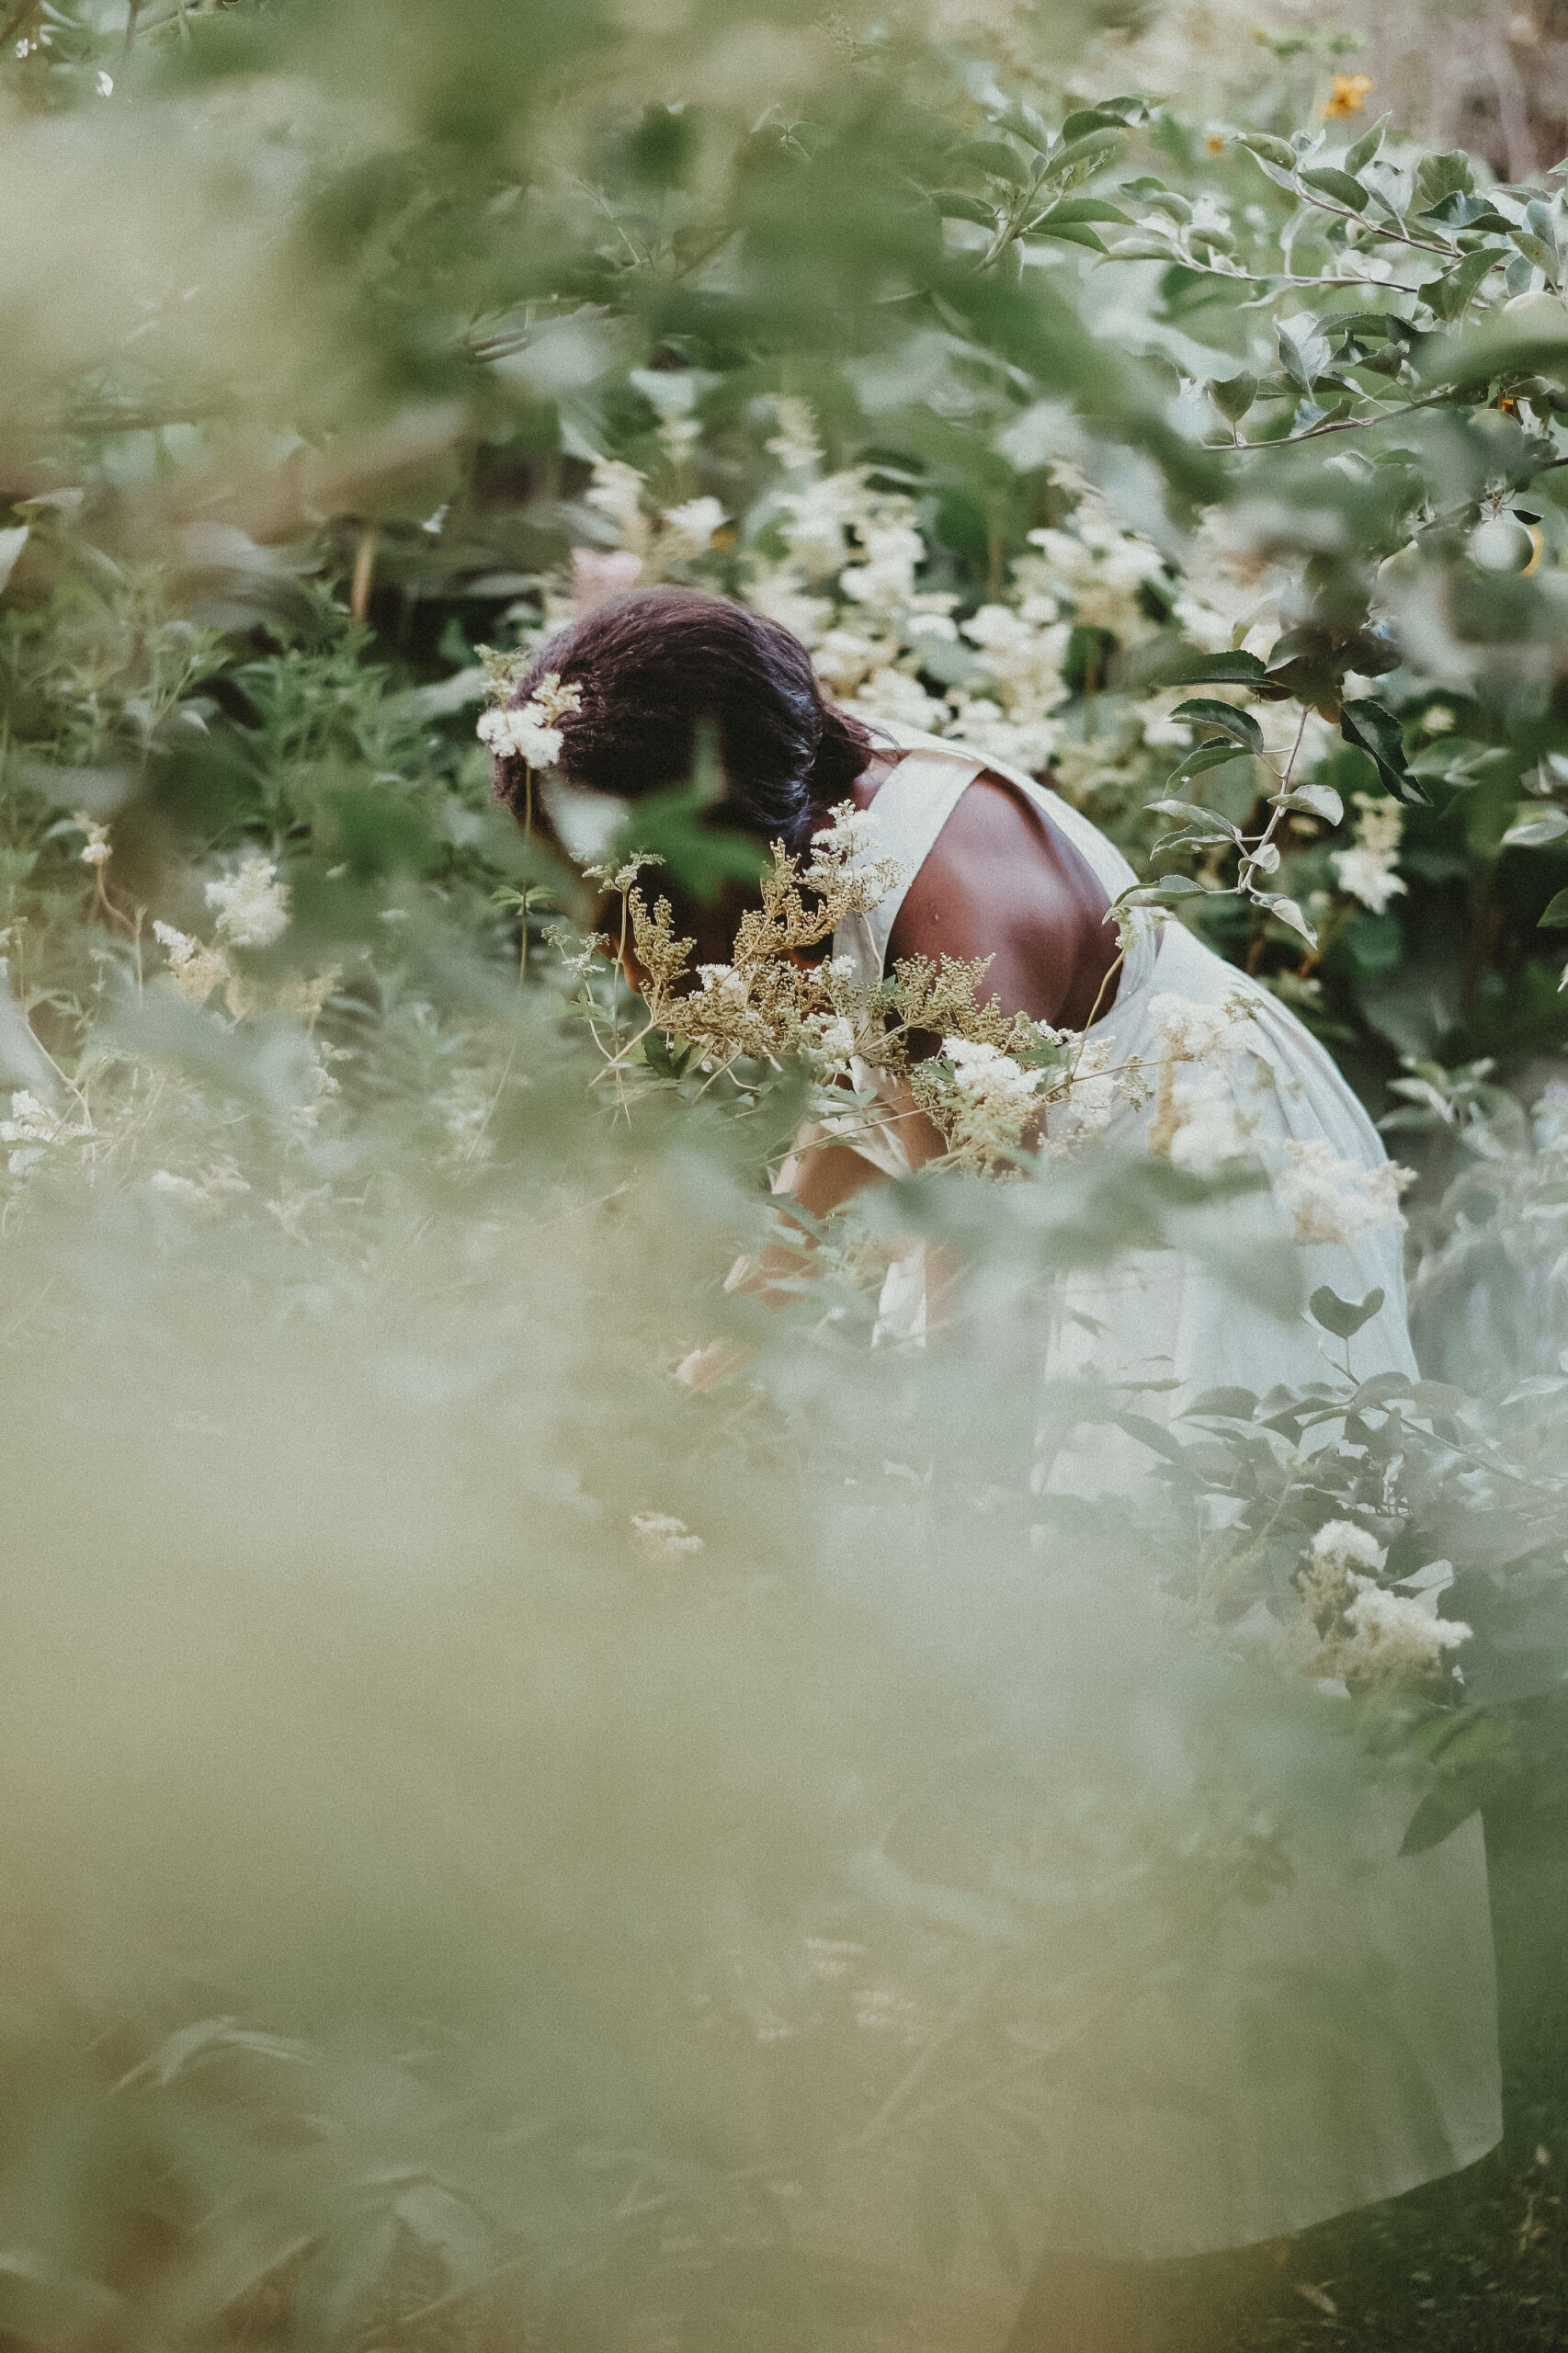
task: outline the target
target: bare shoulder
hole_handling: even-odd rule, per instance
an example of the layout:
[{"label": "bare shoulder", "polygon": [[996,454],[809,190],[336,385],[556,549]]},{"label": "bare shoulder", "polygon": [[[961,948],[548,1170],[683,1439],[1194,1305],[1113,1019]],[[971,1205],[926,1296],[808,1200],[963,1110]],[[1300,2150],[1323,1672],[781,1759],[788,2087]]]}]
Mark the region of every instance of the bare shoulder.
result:
[{"label": "bare shoulder", "polygon": [[1021,790],[984,771],[963,791],[914,878],[893,924],[890,956],[988,960],[987,987],[1008,1011],[1052,1021],[1086,1018],[1114,955],[1114,936],[1103,923],[1105,892],[1080,855]]}]

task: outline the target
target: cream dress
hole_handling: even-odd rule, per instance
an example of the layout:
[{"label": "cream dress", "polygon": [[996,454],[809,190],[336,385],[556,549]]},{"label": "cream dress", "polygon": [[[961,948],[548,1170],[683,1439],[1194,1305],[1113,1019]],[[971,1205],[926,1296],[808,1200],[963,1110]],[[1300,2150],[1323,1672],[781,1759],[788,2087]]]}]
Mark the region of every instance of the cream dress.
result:
[{"label": "cream dress", "polygon": [[[1413,1799],[1387,1789],[1367,1792],[1282,1894],[1214,1925],[1187,1965],[1128,1995],[1101,2063],[1055,2082],[1038,2137],[1049,2153],[1037,2177],[1011,2190],[1018,2245],[1132,2258],[1180,2256],[1280,2236],[1467,2165],[1494,2145],[1501,2132],[1494,1972],[1482,1827],[1475,1816],[1427,1853],[1398,1856]],[[1053,1318],[1046,1370],[1080,1370],[1089,1355],[1108,1378],[1177,1380],[1167,1411],[1198,1390],[1233,1384],[1259,1392],[1324,1377],[1316,1327],[1271,1316],[1173,1252],[1143,1253],[1105,1276],[1070,1279],[1072,1304],[1091,1311],[1100,1328],[1091,1344],[1073,1316]],[[1113,1005],[1090,1034],[1115,1038],[1115,1061],[1156,1053],[1152,1001],[1165,992],[1210,1006],[1244,999],[1244,1051],[1232,1066],[1239,1100],[1278,1138],[1325,1142],[1338,1157],[1372,1169],[1386,1157],[1375,1128],[1327,1054],[1282,1006],[1175,922],[1151,912],[1134,936]],[[1076,848],[1111,899],[1136,879],[1126,860],[1083,815],[1025,774],[905,728],[886,729],[906,755],[876,795],[874,855],[901,862],[903,882],[872,914],[841,926],[834,948],[874,981],[904,892],[966,786],[983,769],[1003,776]],[[919,2237],[907,2227],[913,2188],[864,2164],[835,2169],[812,2236],[894,2279],[920,2279]],[[1017,2292],[971,2233],[939,2287],[927,2274],[904,2316],[904,2345],[990,2347],[1003,2341]],[[1307,1279],[1357,1300],[1381,1286],[1386,1304],[1356,1339],[1357,1370],[1411,1369],[1399,1224],[1391,1222],[1346,1247],[1307,1248]],[[919,1250],[892,1267],[881,1299],[881,1338],[924,1336],[925,1272]],[[1049,1484],[1091,1495],[1136,1476],[1136,1457],[1096,1454],[1092,1435],[1083,1461],[1052,1466]],[[868,1140],[865,1154],[892,1176],[909,1167],[894,1125]],[[1120,1108],[1108,1141],[1135,1143],[1150,1112]],[[1085,1647],[1095,1645],[1093,1597],[1087,1600]],[[1258,1063],[1268,1064],[1273,1087],[1256,1086]]]}]

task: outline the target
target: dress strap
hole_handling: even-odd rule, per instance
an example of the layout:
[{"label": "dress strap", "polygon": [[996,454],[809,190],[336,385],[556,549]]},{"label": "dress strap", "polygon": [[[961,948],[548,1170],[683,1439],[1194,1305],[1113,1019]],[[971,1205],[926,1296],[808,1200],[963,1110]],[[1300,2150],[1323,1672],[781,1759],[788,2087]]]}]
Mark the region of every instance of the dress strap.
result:
[{"label": "dress strap", "polygon": [[853,957],[863,982],[869,985],[882,975],[891,931],[913,881],[965,789],[985,767],[984,759],[960,747],[922,748],[907,752],[878,790],[871,806],[876,835],[866,855],[869,858],[892,858],[902,869],[899,881],[869,915],[850,917],[835,935],[835,953]]}]

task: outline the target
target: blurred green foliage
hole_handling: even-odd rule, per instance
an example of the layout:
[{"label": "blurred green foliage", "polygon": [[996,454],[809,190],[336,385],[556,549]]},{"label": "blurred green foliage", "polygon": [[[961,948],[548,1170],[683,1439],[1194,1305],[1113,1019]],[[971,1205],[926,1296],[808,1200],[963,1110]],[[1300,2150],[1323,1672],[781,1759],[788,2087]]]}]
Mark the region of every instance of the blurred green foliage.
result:
[{"label": "blurred green foliage", "polygon": [[[1152,1967],[1197,1916],[1262,1900],[1377,1769],[1425,1807],[1417,1846],[1560,1746],[1563,1123],[1541,1067],[1565,1029],[1548,909],[1568,882],[1563,199],[1411,148],[1315,80],[1312,116],[1207,129],[1143,96],[1063,97],[1090,11],[969,11],[585,0],[22,6],[1,19],[0,884],[6,1434],[25,1474],[9,1517],[13,1929],[0,2325],[24,2345],[494,2341],[604,2345],[634,2310],[686,2344],[824,2345],[1029,2252],[987,2085],[1004,2029],[974,1992],[1036,1975],[1120,2000],[1108,1950]],[[1280,991],[1430,1162],[1415,1302],[1433,1385],[1400,1387],[1351,1358],[1306,1400],[1227,1393],[1159,1448],[1125,1396],[1076,1391],[1051,1407],[1163,1460],[1163,1490],[1094,1511],[1030,1485],[1040,1410],[1022,1336],[924,1366],[868,1347],[879,1234],[859,1228],[771,1335],[719,1289],[798,1099],[759,1087],[740,1122],[655,1063],[626,1130],[564,1021],[545,932],[589,911],[570,877],[491,803],[477,647],[531,643],[572,608],[574,556],[765,600],[806,632],[835,692],[1048,768],[1185,919]],[[1176,1600],[1287,1606],[1302,1544],[1337,1515],[1379,1527],[1402,1574],[1452,1562],[1477,1643],[1466,1691],[1363,1710],[1358,1750],[1300,1688],[1153,1621],[1127,1563],[1159,1559]],[[1121,1170],[897,1205],[1028,1301],[1049,1273],[1176,1236],[1239,1283],[1270,1261],[1242,1205]],[[790,2218],[869,2132],[910,2193],[924,2269],[867,2290]],[[1091,1745],[1114,1623],[1129,1722],[1145,1700],[1183,1761],[1168,1784]],[[1016,1790],[1082,1793],[1071,1934]],[[762,1349],[757,1384],[696,1404],[668,1369],[717,1329]],[[912,2015],[959,2018],[933,2086],[903,2036]],[[935,1795],[948,1768],[969,1791],[961,1847]],[[678,867],[694,828],[677,791],[664,847]]]}]

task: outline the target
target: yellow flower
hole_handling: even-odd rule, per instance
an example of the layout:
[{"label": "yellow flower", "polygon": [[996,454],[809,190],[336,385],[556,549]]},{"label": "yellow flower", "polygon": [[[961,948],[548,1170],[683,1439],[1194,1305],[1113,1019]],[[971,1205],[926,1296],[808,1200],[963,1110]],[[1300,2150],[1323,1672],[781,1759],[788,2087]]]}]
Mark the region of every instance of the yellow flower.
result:
[{"label": "yellow flower", "polygon": [[1205,153],[1212,156],[1218,156],[1224,153],[1224,139],[1217,133],[1210,133],[1205,137],[1203,143]]},{"label": "yellow flower", "polygon": [[1366,97],[1375,86],[1372,77],[1364,74],[1348,74],[1336,72],[1333,77],[1331,96],[1322,111],[1324,119],[1341,119],[1364,110]]}]

